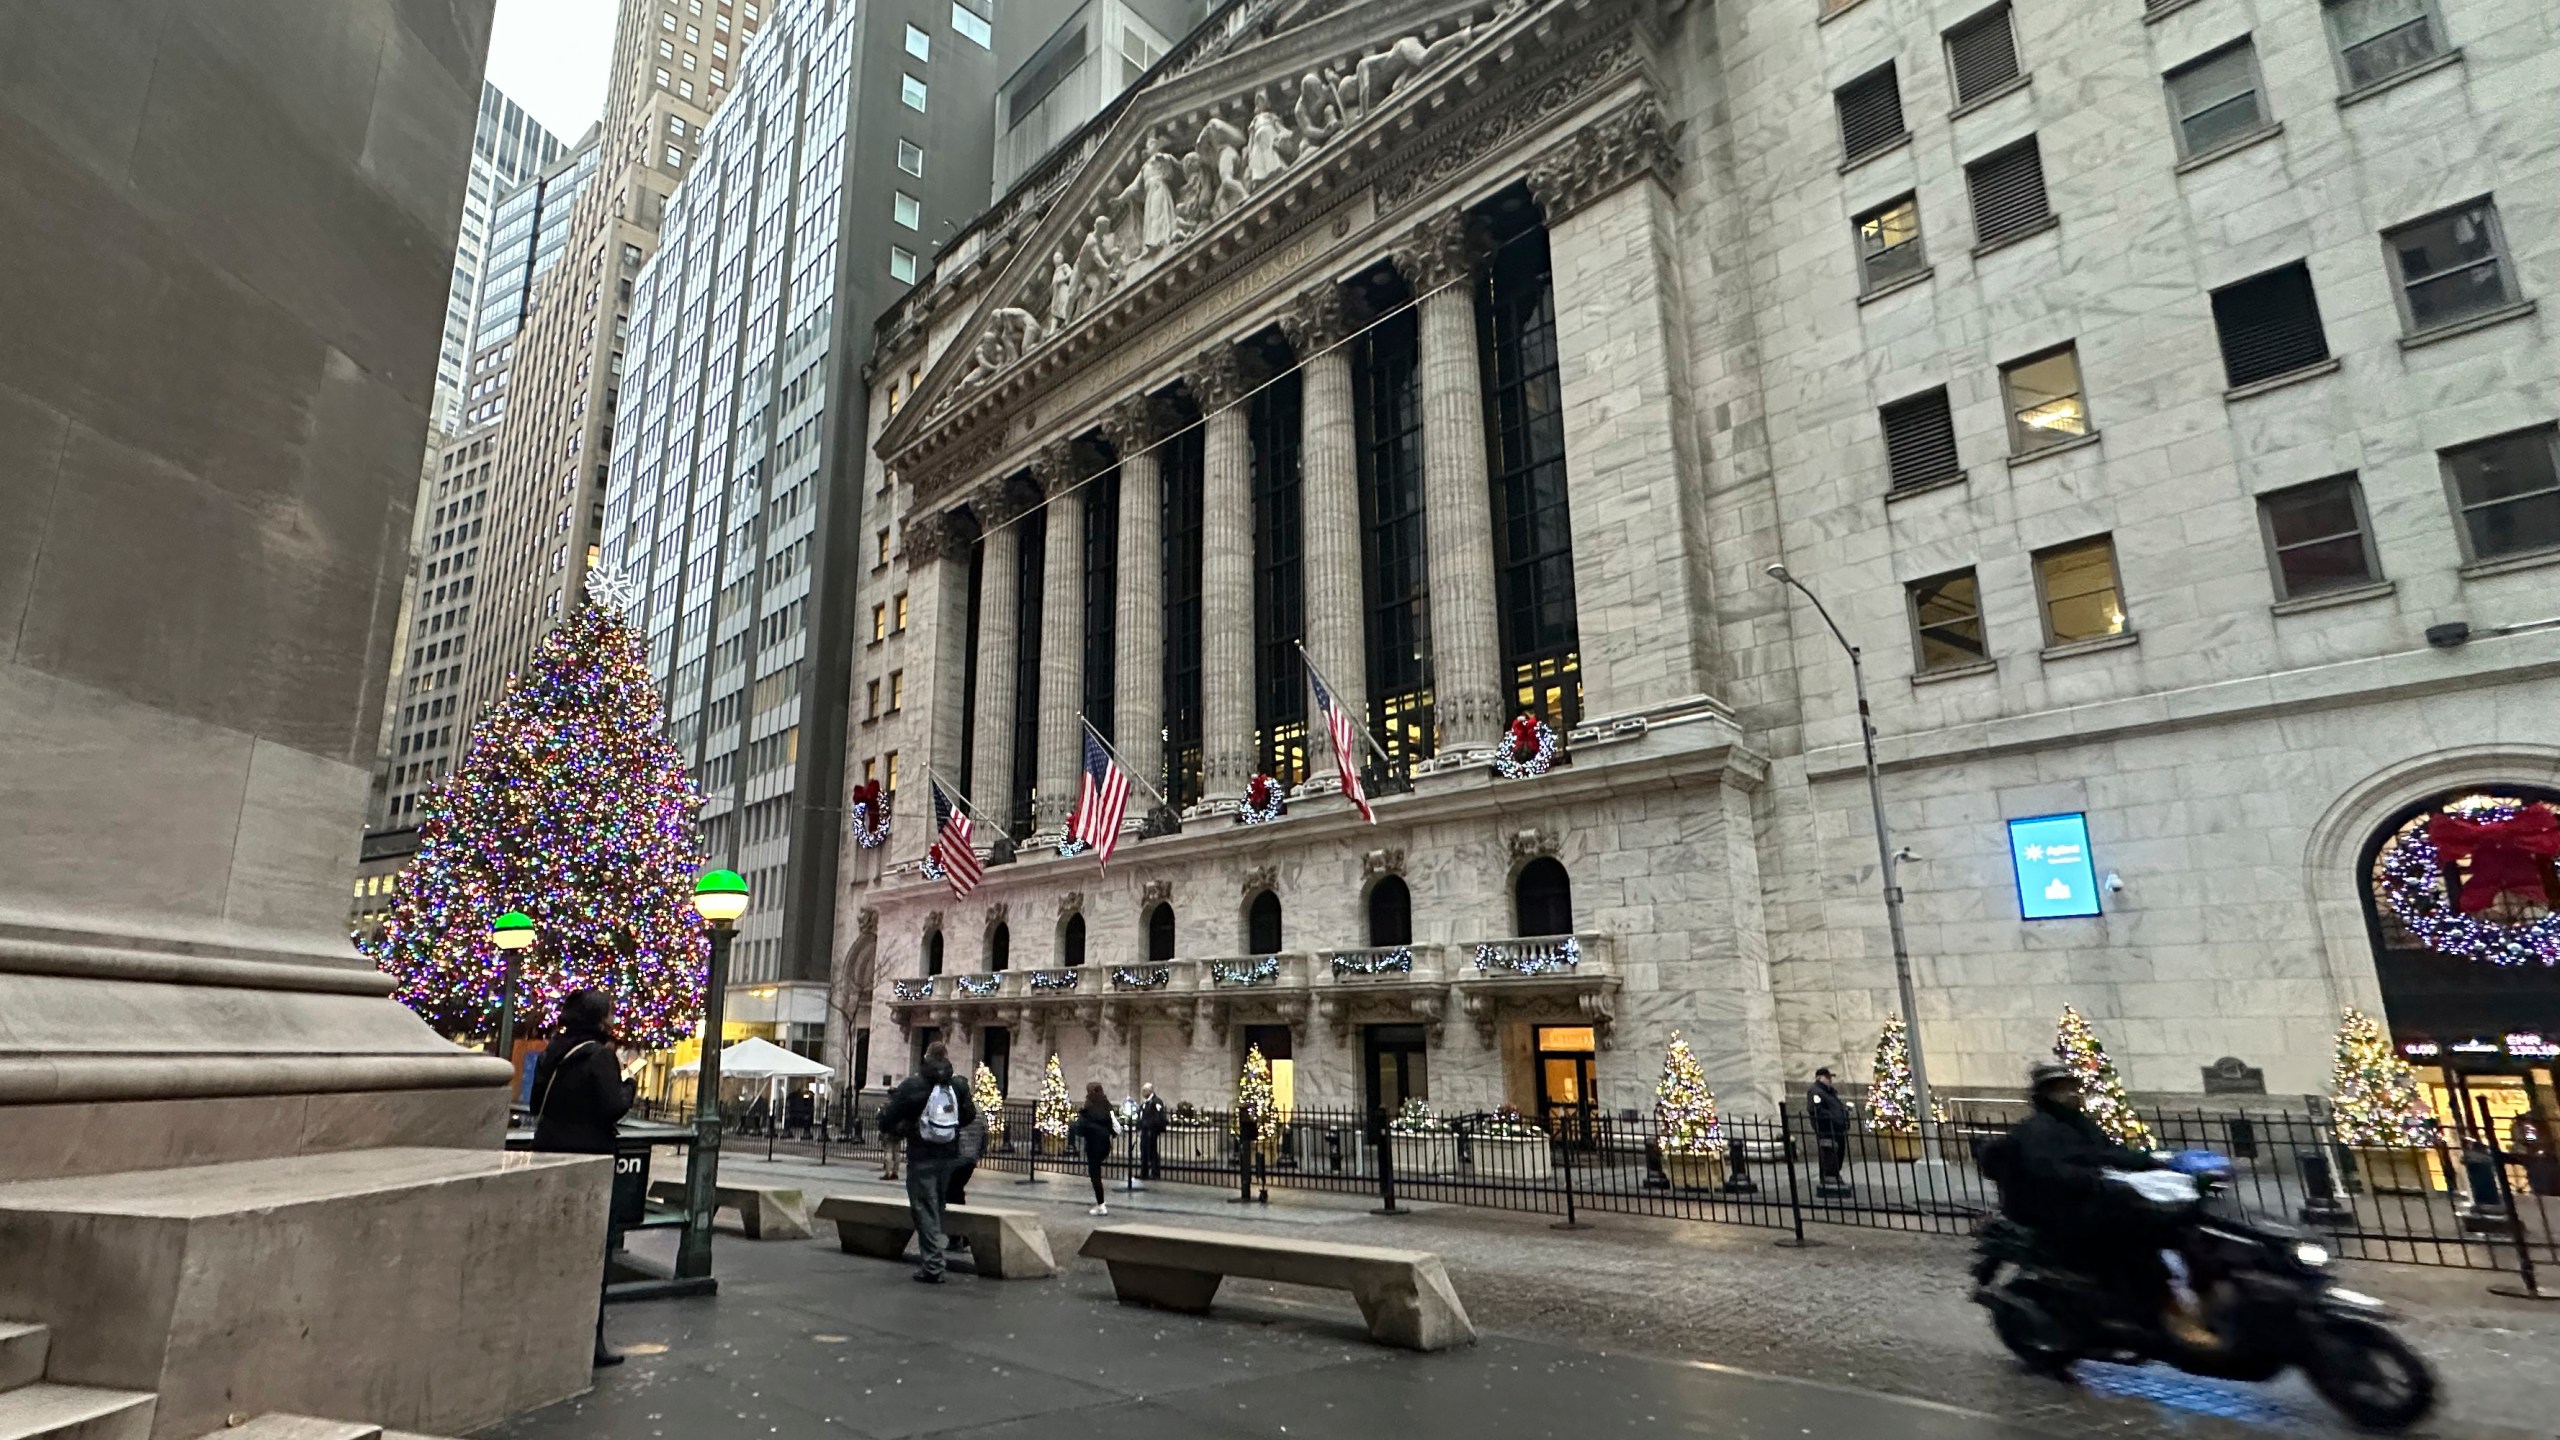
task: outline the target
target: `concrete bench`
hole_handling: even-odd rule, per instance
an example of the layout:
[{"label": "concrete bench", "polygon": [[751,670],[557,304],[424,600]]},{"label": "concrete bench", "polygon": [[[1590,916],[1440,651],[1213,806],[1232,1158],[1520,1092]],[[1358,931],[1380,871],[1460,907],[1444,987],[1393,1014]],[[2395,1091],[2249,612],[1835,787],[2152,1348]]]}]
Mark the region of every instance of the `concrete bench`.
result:
[{"label": "concrete bench", "polygon": [[[1046,1278],[1056,1273],[1056,1264],[1039,1216],[1034,1212],[977,1205],[955,1205],[944,1208],[946,1236],[966,1242],[978,1275],[1000,1279]],[[903,1258],[915,1228],[907,1201],[884,1195],[834,1195],[823,1198],[815,1213],[818,1220],[836,1224],[840,1246],[847,1253],[887,1259]]]},{"label": "concrete bench", "polygon": [[1474,1341],[1477,1334],[1438,1257],[1432,1253],[1161,1226],[1131,1225],[1100,1228],[1090,1233],[1079,1254],[1107,1264],[1118,1299],[1196,1313],[1206,1312],[1225,1276],[1351,1291],[1376,1342],[1428,1352]]},{"label": "concrete bench", "polygon": [[[746,1238],[753,1240],[811,1239],[814,1233],[803,1193],[795,1188],[751,1185],[723,1182],[716,1185],[716,1207],[737,1212]],[[687,1202],[686,1182],[680,1178],[653,1181],[649,1194],[659,1201],[681,1206]]]}]

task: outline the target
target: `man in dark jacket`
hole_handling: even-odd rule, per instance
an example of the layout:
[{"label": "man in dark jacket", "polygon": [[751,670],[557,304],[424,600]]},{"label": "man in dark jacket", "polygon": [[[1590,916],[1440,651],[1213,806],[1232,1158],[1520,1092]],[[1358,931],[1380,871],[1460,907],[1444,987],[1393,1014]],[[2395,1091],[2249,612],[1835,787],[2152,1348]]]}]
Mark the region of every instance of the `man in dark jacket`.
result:
[{"label": "man in dark jacket", "polygon": [[[537,1119],[533,1149],[550,1152],[607,1155],[615,1154],[619,1121],[633,1105],[635,1084],[623,1079],[610,1028],[614,1004],[612,995],[599,989],[581,989],[564,998],[558,1031],[537,1061],[532,1096]],[[593,1364],[598,1367],[621,1364],[624,1357],[606,1346],[603,1333],[603,1306],[599,1303]],[[607,1234],[607,1265],[617,1236],[609,1223]]]},{"label": "man in dark jacket", "polygon": [[2033,1111],[1986,1159],[1986,1169],[2000,1186],[2003,1216],[2034,1231],[2063,1263],[2097,1277],[2134,1301],[2155,1307],[2172,1334],[2189,1345],[2208,1346],[2216,1341],[2175,1295],[2160,1251],[2174,1239],[2175,1226],[2113,1192],[2103,1172],[2157,1169],[2151,1155],[2117,1144],[2086,1112],[2078,1073],[2057,1061],[2044,1061],[2030,1068]]},{"label": "man in dark jacket", "polygon": [[1161,1137],[1169,1127],[1169,1112],[1150,1082],[1142,1084],[1137,1126],[1140,1144],[1139,1180],[1150,1181],[1160,1178],[1161,1163],[1160,1150]]},{"label": "man in dark jacket", "polygon": [[907,1164],[906,1185],[920,1250],[920,1267],[913,1278],[924,1283],[942,1284],[946,1266],[944,1220],[946,1186],[959,1161],[959,1133],[976,1121],[978,1111],[968,1085],[957,1081],[945,1045],[938,1040],[927,1047],[920,1070],[897,1085],[877,1119],[884,1145],[903,1140]]},{"label": "man in dark jacket", "polygon": [[1851,1129],[1851,1112],[1835,1088],[1829,1067],[1817,1068],[1807,1098],[1818,1150],[1820,1177],[1817,1187],[1817,1194],[1832,1196],[1849,1194],[1851,1188],[1842,1177],[1846,1141]]}]

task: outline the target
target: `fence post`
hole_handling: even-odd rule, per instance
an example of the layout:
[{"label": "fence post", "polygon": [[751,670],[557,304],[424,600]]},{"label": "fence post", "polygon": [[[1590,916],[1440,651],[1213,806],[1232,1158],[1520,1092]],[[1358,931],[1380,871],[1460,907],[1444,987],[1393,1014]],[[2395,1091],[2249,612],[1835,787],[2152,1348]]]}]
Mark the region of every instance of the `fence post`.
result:
[{"label": "fence post", "polygon": [[1566,1216],[1563,1221],[1551,1224],[1550,1229],[1574,1231],[1590,1228],[1578,1221],[1572,1162],[1573,1147],[1569,1141],[1558,1146],[1561,1155]]},{"label": "fence post", "polygon": [[1411,1213],[1396,1203],[1392,1143],[1384,1108],[1372,1109],[1369,1129],[1375,1148],[1382,1203],[1372,1214],[1385,1215],[1400,1215]]},{"label": "fence post", "polygon": [[1253,1203],[1252,1166],[1258,1139],[1258,1127],[1254,1113],[1240,1107],[1237,1113],[1237,1133],[1239,1146],[1236,1157],[1239,1174],[1239,1194],[1227,1203],[1248,1204]]},{"label": "fence post", "polygon": [[1806,1237],[1790,1111],[1788,1105],[1782,1100],[1779,1111],[1782,1145],[1782,1163],[1786,1172],[1788,1199],[1793,1232],[1791,1238],[1783,1238],[1774,1243],[1783,1248],[1812,1248],[1825,1243]]},{"label": "fence post", "polygon": [[[1041,1179],[1038,1171],[1039,1141],[1035,1120],[1033,1128],[1028,1137],[1029,1142],[1023,1152],[1026,1169],[1025,1177],[1017,1183],[1026,1185],[1040,1183]],[[1007,1147],[1011,1148],[1011,1106],[1008,1105],[1005,1115],[1005,1136]]]},{"label": "fence post", "polygon": [[2492,1285],[2490,1294],[2537,1301],[2560,1301],[2560,1293],[2541,1289],[2529,1236],[2522,1221],[2521,1212],[2506,1171],[2505,1154],[2500,1148],[2493,1127],[2488,1127],[2485,1143],[2497,1178],[2498,1193],[2504,1203],[2510,1236],[2517,1252],[2519,1284],[2512,1286]]}]

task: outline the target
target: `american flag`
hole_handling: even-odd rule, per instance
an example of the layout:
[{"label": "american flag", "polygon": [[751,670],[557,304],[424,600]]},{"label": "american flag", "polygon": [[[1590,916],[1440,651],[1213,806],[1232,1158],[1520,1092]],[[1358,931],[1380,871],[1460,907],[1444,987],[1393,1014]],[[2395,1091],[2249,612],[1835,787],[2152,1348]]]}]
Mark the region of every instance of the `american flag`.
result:
[{"label": "american flag", "polygon": [[1308,668],[1315,701],[1325,720],[1337,762],[1343,796],[1351,802],[1368,822],[1375,824],[1374,810],[1366,798],[1360,775],[1361,750],[1358,741],[1357,723],[1326,687],[1310,661]]},{"label": "american flag", "polygon": [[937,782],[929,781],[935,824],[935,835],[928,852],[941,867],[955,899],[964,898],[984,880],[984,869],[972,846],[973,825],[963,808],[954,804]]},{"label": "american flag", "polygon": [[1079,800],[1073,815],[1070,838],[1092,845],[1099,863],[1105,866],[1115,849],[1128,802],[1131,781],[1089,725],[1085,726],[1083,778]]}]

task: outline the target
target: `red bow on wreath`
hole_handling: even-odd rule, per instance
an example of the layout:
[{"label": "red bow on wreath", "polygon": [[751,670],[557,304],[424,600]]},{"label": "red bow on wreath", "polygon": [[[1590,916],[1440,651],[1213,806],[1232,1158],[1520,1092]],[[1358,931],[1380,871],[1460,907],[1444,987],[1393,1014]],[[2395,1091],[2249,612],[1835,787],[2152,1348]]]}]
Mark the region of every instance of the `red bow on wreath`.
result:
[{"label": "red bow on wreath", "polygon": [[1269,807],[1273,782],[1270,777],[1260,774],[1255,774],[1249,778],[1246,801],[1254,808],[1258,810]]},{"label": "red bow on wreath", "polygon": [[1526,713],[1515,718],[1508,728],[1508,741],[1513,757],[1517,760],[1526,761],[1535,757],[1539,749],[1538,722],[1536,718]]},{"label": "red bow on wreath", "polygon": [[852,794],[852,803],[857,806],[870,806],[875,815],[885,815],[887,811],[878,781],[865,781],[856,786]]},{"label": "red bow on wreath", "polygon": [[2426,834],[2445,866],[2468,858],[2471,864],[2457,900],[2460,911],[2472,914],[2492,907],[2501,893],[2514,893],[2546,906],[2552,903],[2543,878],[2543,865],[2560,855],[2560,819],[2549,806],[2532,803],[2506,819],[2475,821],[2452,814],[2439,814],[2428,822]]}]

